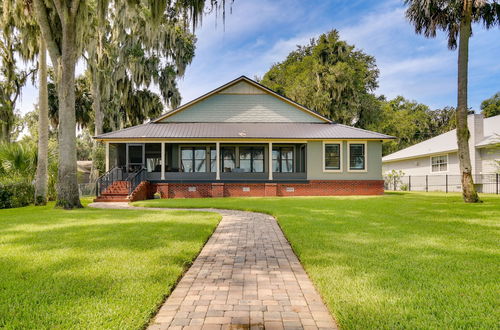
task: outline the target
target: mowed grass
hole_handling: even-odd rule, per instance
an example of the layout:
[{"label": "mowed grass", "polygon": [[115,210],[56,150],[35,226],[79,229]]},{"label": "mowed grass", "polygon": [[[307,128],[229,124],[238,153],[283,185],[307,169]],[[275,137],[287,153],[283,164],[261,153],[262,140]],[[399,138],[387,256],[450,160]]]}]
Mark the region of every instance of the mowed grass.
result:
[{"label": "mowed grass", "polygon": [[487,329],[500,328],[500,234],[500,196],[482,196],[483,204],[464,204],[458,194],[393,193],[384,196],[370,197],[247,198],[158,200],[137,202],[135,206],[190,207],[214,207],[265,212],[275,216],[292,246],[341,328],[348,329],[391,329],[398,328],[421,329],[447,329],[456,328]]},{"label": "mowed grass", "polygon": [[194,259],[221,219],[219,215],[199,212],[127,210],[100,210],[88,208],[70,211],[55,209],[52,203],[45,207],[29,207],[14,209],[0,210],[0,328],[13,329],[138,329],[145,326],[182,274]]}]

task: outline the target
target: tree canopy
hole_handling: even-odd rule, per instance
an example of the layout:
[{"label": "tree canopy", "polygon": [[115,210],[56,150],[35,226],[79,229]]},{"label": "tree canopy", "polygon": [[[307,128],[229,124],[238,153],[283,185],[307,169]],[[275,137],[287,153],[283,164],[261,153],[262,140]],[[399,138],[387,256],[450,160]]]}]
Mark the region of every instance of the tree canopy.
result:
[{"label": "tree canopy", "polygon": [[482,102],[480,108],[482,113],[486,118],[489,117],[500,115],[500,92],[495,93],[492,97],[487,99]]},{"label": "tree canopy", "polygon": [[316,39],[312,39],[309,45],[303,46],[297,46],[296,50],[291,52],[284,61],[273,65],[260,82],[264,85],[291,99],[306,106],[335,121],[340,123],[358,126],[364,122],[373,108],[375,97],[371,94],[378,85],[377,79],[379,72],[376,66],[374,57],[366,54],[344,41],[340,40],[338,30],[332,30]]},{"label": "tree canopy", "polygon": [[373,92],[378,85],[378,71],[374,58],[356,49],[354,45],[341,41],[337,31],[333,30],[313,40],[306,46],[297,46],[297,49],[291,52],[284,61],[273,65],[260,82],[280,94],[308,107],[337,122],[383,133],[397,137],[392,141],[384,143],[383,154],[388,154],[448,131],[455,128],[454,108],[432,109],[424,104],[408,100],[401,96],[388,100],[383,96],[376,97]]}]

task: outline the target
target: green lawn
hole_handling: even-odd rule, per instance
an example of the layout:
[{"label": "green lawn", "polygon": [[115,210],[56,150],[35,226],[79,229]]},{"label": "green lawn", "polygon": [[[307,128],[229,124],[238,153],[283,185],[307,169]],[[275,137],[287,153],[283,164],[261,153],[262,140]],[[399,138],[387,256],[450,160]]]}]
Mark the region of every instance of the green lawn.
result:
[{"label": "green lawn", "polygon": [[419,329],[440,328],[458,328],[491,329],[499,327],[500,313],[500,267],[500,196],[482,196],[484,204],[464,204],[458,194],[391,193],[384,196],[368,197],[245,198],[160,200],[137,202],[135,206],[192,207],[215,207],[258,211],[275,215],[295,251],[341,327],[347,329],[405,328]]},{"label": "green lawn", "polygon": [[206,213],[175,211],[98,210],[88,208],[70,211],[54,209],[52,204],[46,207],[29,207],[14,209],[0,210],[0,328],[14,329],[72,329],[76,328],[95,329],[138,329],[145,326],[176,282],[198,253],[218,223],[220,216]]}]

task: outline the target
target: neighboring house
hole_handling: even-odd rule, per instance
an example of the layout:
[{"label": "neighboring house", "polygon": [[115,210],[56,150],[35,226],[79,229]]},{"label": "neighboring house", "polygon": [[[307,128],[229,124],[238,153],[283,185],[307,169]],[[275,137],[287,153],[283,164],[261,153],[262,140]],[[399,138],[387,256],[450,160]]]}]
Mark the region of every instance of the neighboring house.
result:
[{"label": "neighboring house", "polygon": [[[393,170],[402,170],[405,176],[413,176],[414,181],[419,177],[426,176],[427,180],[438,179],[433,176],[448,177],[449,182],[454,181],[450,186],[451,190],[460,190],[460,174],[456,130],[453,130],[409,147],[383,157],[383,168],[384,174]],[[470,133],[469,143],[472,171],[476,178],[476,182],[480,182],[488,174],[499,173],[498,165],[500,161],[500,115],[488,118],[478,114],[468,115],[468,125]],[[446,186],[436,184],[436,190],[444,190]]]},{"label": "neighboring house", "polygon": [[129,199],[151,198],[154,192],[159,192],[163,198],[183,197],[262,196],[372,194],[383,194],[382,161],[382,141],[393,137],[382,134],[334,123],[322,116],[282,96],[246,77],[242,76],[148,123],[94,137],[106,143],[106,169],[110,171],[99,181],[100,200],[124,199],[126,193],[132,193]]}]

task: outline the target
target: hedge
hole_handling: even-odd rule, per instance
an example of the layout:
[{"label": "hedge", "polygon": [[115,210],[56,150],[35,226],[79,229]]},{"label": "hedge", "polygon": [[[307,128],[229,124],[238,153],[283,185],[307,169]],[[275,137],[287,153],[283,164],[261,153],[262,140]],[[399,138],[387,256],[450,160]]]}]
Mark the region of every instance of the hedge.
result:
[{"label": "hedge", "polygon": [[0,183],[0,209],[9,208],[13,208],[25,206],[34,203],[34,187],[32,183],[28,182],[16,182],[14,183]]}]

